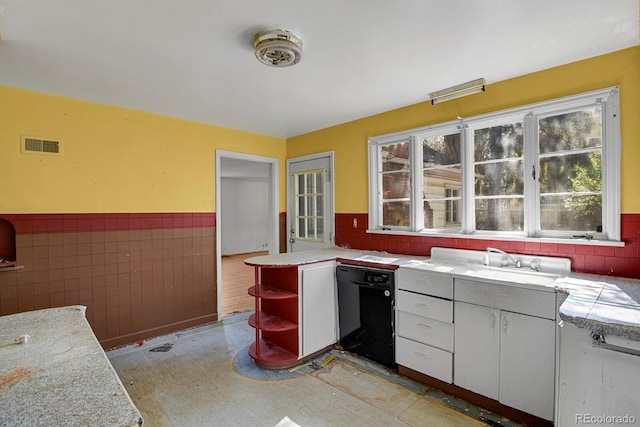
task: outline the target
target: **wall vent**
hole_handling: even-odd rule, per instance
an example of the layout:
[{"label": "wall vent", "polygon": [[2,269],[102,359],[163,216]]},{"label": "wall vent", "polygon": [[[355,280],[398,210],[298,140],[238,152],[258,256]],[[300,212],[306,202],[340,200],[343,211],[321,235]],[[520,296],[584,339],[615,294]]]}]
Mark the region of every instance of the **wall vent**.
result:
[{"label": "wall vent", "polygon": [[37,137],[22,137],[21,152],[26,153],[62,154],[62,148],[61,141],[47,138],[48,139]]}]

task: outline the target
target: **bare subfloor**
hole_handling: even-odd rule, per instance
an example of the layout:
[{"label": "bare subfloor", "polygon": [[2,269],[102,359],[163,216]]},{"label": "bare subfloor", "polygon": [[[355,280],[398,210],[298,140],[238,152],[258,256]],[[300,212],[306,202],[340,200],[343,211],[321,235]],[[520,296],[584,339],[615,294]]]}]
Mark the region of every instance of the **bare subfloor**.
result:
[{"label": "bare subfloor", "polygon": [[[488,416],[478,408],[447,404],[448,398],[434,397],[409,380],[354,356],[334,350],[294,369],[274,371],[257,368],[246,354],[248,346],[254,338],[254,330],[246,324],[248,313],[241,313],[211,325],[146,341],[143,346],[134,345],[110,351],[107,355],[145,421],[144,425],[152,427],[173,426],[275,426],[286,417],[299,426],[474,426],[486,424],[475,419]],[[505,425],[514,425],[491,414],[489,423],[495,425],[495,420]]]}]

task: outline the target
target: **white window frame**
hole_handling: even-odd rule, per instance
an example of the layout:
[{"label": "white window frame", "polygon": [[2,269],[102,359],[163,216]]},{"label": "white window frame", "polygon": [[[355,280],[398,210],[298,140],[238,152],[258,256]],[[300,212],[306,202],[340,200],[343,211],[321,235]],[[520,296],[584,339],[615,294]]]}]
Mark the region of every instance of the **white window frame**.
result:
[{"label": "white window frame", "polygon": [[[368,231],[375,233],[405,233],[431,236],[497,239],[510,239],[566,242],[585,244],[623,246],[620,240],[620,165],[621,147],[619,101],[618,86],[463,119],[459,118],[449,122],[368,138],[369,171],[369,218]],[[586,107],[599,103],[602,108],[602,167],[603,171],[602,194],[602,232],[590,234],[584,239],[576,239],[572,232],[553,231],[540,232],[538,209],[539,205],[539,187],[532,178],[530,172],[533,166],[539,171],[537,118]],[[524,122],[524,198],[525,220],[524,230],[517,232],[475,231],[473,157],[473,129],[489,126],[493,123],[504,124],[515,120]],[[461,231],[439,230],[422,230],[423,219],[422,196],[422,153],[420,137],[452,133],[456,128],[460,133],[462,172],[460,217]],[[411,204],[410,227],[391,227],[382,225],[382,192],[380,174],[381,167],[380,146],[408,141],[411,145],[410,172],[411,178]]]}]

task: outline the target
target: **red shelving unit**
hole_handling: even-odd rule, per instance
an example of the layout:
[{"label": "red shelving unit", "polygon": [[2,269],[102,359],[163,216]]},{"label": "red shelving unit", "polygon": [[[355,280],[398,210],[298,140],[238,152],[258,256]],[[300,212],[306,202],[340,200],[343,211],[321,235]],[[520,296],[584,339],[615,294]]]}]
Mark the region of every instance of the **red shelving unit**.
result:
[{"label": "red shelving unit", "polygon": [[294,366],[299,358],[298,292],[298,266],[255,266],[255,285],[248,289],[248,293],[255,298],[255,313],[249,317],[248,324],[255,329],[256,338],[249,348],[249,354],[258,366],[269,369],[280,369]]}]

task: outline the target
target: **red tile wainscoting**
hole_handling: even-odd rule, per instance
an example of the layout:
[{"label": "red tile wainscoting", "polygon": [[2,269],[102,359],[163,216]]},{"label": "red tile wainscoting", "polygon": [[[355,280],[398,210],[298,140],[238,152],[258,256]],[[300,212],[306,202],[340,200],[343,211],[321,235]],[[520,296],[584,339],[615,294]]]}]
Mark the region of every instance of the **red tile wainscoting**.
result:
[{"label": "red tile wainscoting", "polygon": [[102,214],[0,214],[0,218],[10,221],[15,229],[16,259],[20,269],[0,270],[0,315],[58,306],[79,304],[87,306],[87,318],[103,347],[110,348],[218,320],[215,263],[215,213],[106,213]]},{"label": "red tile wainscoting", "polygon": [[[462,249],[483,250],[488,246],[500,248],[506,251],[545,256],[558,256],[571,258],[573,272],[580,272],[634,278],[640,278],[640,259],[638,247],[640,240],[640,214],[622,214],[621,219],[621,237],[625,243],[625,247],[616,247],[573,244],[543,243],[516,241],[437,237],[392,235],[367,233],[368,214],[335,214],[336,245],[350,247],[356,249],[372,250],[411,255],[429,256],[432,247],[446,247]],[[357,218],[358,228],[353,228],[353,218]]]}]

